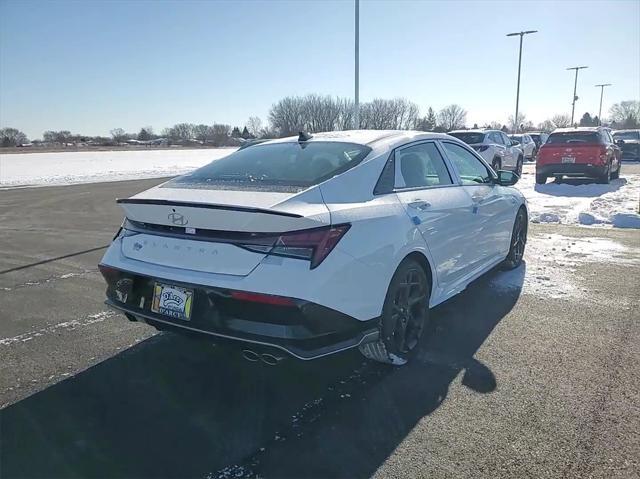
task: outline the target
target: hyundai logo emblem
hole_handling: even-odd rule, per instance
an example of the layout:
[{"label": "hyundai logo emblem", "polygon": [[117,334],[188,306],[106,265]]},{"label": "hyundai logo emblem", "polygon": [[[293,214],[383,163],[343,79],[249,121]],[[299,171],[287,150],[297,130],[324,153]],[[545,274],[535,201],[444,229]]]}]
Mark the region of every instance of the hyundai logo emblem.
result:
[{"label": "hyundai logo emblem", "polygon": [[179,213],[173,212],[168,215],[168,219],[175,225],[182,226],[184,226],[188,224],[188,220],[181,214]]}]

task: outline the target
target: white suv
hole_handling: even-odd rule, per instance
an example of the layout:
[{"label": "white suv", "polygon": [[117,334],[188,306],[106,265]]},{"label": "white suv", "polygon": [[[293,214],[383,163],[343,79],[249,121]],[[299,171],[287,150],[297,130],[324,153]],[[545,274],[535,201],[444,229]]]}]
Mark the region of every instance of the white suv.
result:
[{"label": "white suv", "polygon": [[524,157],[522,149],[517,146],[505,133],[499,130],[490,130],[463,130],[453,131],[448,134],[457,138],[466,143],[474,149],[493,167],[494,171],[498,171],[504,169],[512,170],[521,177]]}]

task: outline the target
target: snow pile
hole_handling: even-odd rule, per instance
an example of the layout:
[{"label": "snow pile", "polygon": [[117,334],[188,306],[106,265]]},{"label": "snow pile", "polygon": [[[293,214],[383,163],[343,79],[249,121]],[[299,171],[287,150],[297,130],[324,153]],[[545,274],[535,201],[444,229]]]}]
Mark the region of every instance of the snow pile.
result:
[{"label": "snow pile", "polygon": [[12,154],[0,155],[0,187],[55,185],[114,181],[173,176],[183,174],[234,152],[235,148],[189,150],[183,149],[155,150],[71,152]]},{"label": "snow pile", "polygon": [[555,234],[548,234],[539,236],[529,236],[525,252],[525,264],[514,270],[501,272],[491,279],[491,285],[500,290],[522,289],[523,294],[554,298],[583,297],[588,294],[587,289],[580,287],[576,273],[576,266],[587,263],[603,262],[618,265],[640,264],[640,249],[627,247],[611,239],[582,237],[578,238]]},{"label": "snow pile", "polygon": [[560,184],[553,182],[542,185],[535,185],[535,165],[526,165],[522,178],[516,185],[526,197],[529,205],[531,221],[535,223],[547,223],[578,224],[592,226],[611,226],[623,228],[640,228],[640,215],[638,211],[640,195],[640,174],[624,174],[624,167],[620,179],[612,180],[610,184],[598,184],[589,180],[566,180]]}]

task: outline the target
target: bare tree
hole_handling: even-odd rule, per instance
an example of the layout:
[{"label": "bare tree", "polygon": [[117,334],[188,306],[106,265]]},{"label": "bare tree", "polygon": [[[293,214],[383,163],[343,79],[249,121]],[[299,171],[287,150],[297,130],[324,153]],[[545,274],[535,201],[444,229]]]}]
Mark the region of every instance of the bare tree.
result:
[{"label": "bare tree", "polygon": [[214,136],[213,134],[212,127],[204,124],[193,125],[193,132],[194,138],[201,142],[203,145],[212,140]]},{"label": "bare tree", "polygon": [[418,122],[418,118],[419,110],[417,105],[403,98],[390,99],[392,100],[380,99],[375,99],[370,102],[362,104],[360,112],[360,121],[362,129],[396,129],[405,130],[414,128]]},{"label": "bare tree", "polygon": [[114,141],[118,143],[126,140],[127,139],[127,135],[125,131],[121,128],[115,128],[110,131],[110,135],[111,135]]},{"label": "bare tree", "polygon": [[565,128],[571,126],[571,119],[569,115],[565,114],[556,114],[551,118],[551,122],[552,122],[555,128]]},{"label": "bare tree", "polygon": [[618,127],[627,128],[636,128],[640,127],[640,101],[624,101],[614,104],[609,111],[611,122]]},{"label": "bare tree", "polygon": [[544,132],[549,132],[553,131],[556,127],[552,120],[548,119],[538,124],[538,125],[537,129]]},{"label": "bare tree", "polygon": [[149,126],[140,129],[139,133],[137,135],[137,140],[142,141],[148,141],[154,138],[153,128]]},{"label": "bare tree", "polygon": [[246,128],[247,128],[250,134],[257,138],[259,137],[263,126],[262,121],[259,117],[253,116],[248,119],[246,124]]},{"label": "bare tree", "polygon": [[70,141],[72,136],[70,132],[66,130],[58,131],[52,131],[51,130],[43,132],[43,141],[51,143],[58,143],[62,144],[66,143]]},{"label": "bare tree", "polygon": [[224,124],[214,124],[211,128],[213,142],[214,146],[224,146],[228,144],[231,129],[230,125]]},{"label": "bare tree", "polygon": [[461,128],[465,126],[467,112],[457,104],[452,104],[441,110],[438,114],[439,125],[446,131],[449,131]]},{"label": "bare tree", "polygon": [[187,142],[194,138],[194,129],[195,125],[187,123],[179,123],[170,128],[166,131],[166,135],[172,142],[183,143]]},{"label": "bare tree", "polygon": [[28,142],[27,136],[21,131],[17,129],[8,127],[0,129],[0,146],[4,147],[17,146],[24,144]]},{"label": "bare tree", "polygon": [[287,136],[295,134],[304,129],[304,102],[302,98],[298,97],[285,97],[272,106],[269,113],[269,121],[273,129],[278,132],[278,136]]},{"label": "bare tree", "polygon": [[336,123],[336,130],[349,130],[353,128],[354,114],[355,106],[353,100],[346,98],[339,98],[337,100],[339,104],[340,113]]}]

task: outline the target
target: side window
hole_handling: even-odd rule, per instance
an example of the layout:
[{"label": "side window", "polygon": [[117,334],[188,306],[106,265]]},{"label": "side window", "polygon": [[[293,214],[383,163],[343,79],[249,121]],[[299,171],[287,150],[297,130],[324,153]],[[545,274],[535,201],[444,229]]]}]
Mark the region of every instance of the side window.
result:
[{"label": "side window", "polygon": [[470,152],[461,146],[447,142],[443,142],[442,144],[450,161],[454,164],[458,171],[462,181],[463,185],[474,185],[492,183],[492,175],[484,164]]},{"label": "side window", "polygon": [[609,143],[614,143],[614,141],[612,137],[610,132],[607,130],[605,130],[607,139],[608,144]]},{"label": "side window", "polygon": [[428,143],[423,143],[396,151],[395,157],[396,171],[396,176],[395,184],[396,188],[413,188],[446,185],[451,185],[452,181],[444,161],[433,141]]},{"label": "side window", "polygon": [[501,139],[500,135],[494,132],[493,132],[489,134],[489,138],[490,142],[498,144],[503,144],[502,137]]},{"label": "side window", "polygon": [[607,144],[611,142],[608,137],[608,132],[605,130],[601,130],[601,135],[603,142],[603,143]]}]

